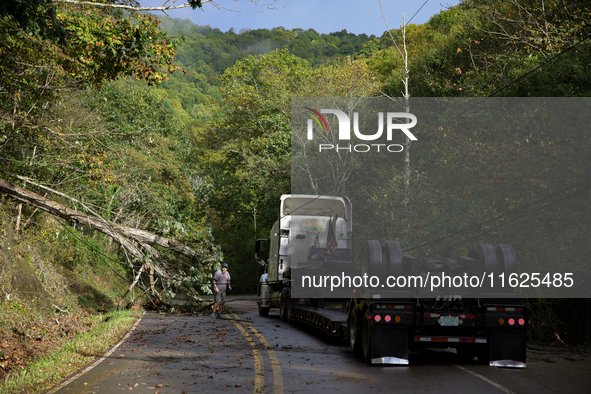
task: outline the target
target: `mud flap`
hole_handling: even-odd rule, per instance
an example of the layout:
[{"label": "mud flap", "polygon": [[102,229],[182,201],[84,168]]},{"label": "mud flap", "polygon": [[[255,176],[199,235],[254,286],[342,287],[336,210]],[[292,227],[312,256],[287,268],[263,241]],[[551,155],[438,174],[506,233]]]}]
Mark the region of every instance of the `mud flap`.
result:
[{"label": "mud flap", "polygon": [[389,327],[377,327],[373,324],[371,331],[371,364],[382,364],[405,365],[409,365],[408,336],[408,327],[399,327],[395,328]]},{"label": "mud flap", "polygon": [[514,330],[510,331],[504,330],[490,330],[487,346],[489,363],[490,366],[517,368],[526,368],[526,330]]}]

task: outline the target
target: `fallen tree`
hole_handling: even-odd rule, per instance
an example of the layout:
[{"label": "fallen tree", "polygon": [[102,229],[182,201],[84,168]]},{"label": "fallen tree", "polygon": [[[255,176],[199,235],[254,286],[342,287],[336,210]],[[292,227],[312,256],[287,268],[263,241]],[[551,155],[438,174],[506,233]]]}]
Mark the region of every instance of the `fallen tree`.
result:
[{"label": "fallen tree", "polygon": [[[107,220],[96,214],[89,208],[79,201],[60,192],[39,184],[31,179],[2,171],[18,179],[66,198],[84,206],[89,213],[73,209],[31,191],[18,186],[0,177],[0,192],[5,194],[12,198],[46,212],[70,223],[85,226],[107,235],[122,246],[124,250],[141,263],[137,274],[123,298],[137,285],[143,272],[147,272],[149,276],[150,287],[152,294],[156,296],[162,301],[162,297],[155,288],[156,280],[154,274],[158,275],[163,280],[176,278],[178,274],[156,247],[177,253],[188,258],[193,262],[198,263],[198,258],[203,254],[188,246],[173,239],[164,237],[145,230],[126,226]],[[181,281],[177,282],[186,290],[187,294],[200,301],[199,295],[192,287],[184,286]]]}]

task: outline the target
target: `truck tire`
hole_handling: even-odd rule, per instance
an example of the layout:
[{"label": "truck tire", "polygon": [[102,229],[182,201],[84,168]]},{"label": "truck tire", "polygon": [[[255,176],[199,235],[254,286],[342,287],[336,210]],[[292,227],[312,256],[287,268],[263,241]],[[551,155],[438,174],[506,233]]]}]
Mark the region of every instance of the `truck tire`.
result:
[{"label": "truck tire", "polygon": [[362,354],[361,328],[359,323],[359,316],[357,311],[353,310],[349,315],[348,321],[349,341],[350,347],[355,357],[361,358]]},{"label": "truck tire", "polygon": [[367,309],[361,323],[362,348],[363,358],[367,364],[371,364],[372,357],[371,346],[372,346],[371,341],[371,326],[370,313]]},{"label": "truck tire", "polygon": [[385,274],[392,276],[398,276],[403,274],[403,268],[402,264],[403,258],[402,251],[399,242],[395,241],[387,240],[382,246],[382,260],[385,267]]},{"label": "truck tire", "polygon": [[372,276],[382,276],[382,250],[380,242],[377,240],[366,240],[365,247],[362,260],[362,265],[363,271]]},{"label": "truck tire", "polygon": [[264,317],[268,316],[270,309],[269,307],[264,307],[259,304],[258,307],[258,309],[259,315]]},{"label": "truck tire", "polygon": [[291,322],[291,316],[293,309],[293,300],[291,297],[291,290],[287,289],[282,295],[280,301],[280,316],[282,321],[289,323]]},{"label": "truck tire", "polygon": [[286,302],[286,322],[291,323],[292,323],[292,317],[294,300],[291,296],[291,292],[289,291],[286,297],[287,297]]},{"label": "truck tire", "polygon": [[496,257],[500,271],[509,274],[517,272],[517,263],[514,250],[512,246],[508,244],[500,244],[495,246]]},{"label": "truck tire", "polygon": [[288,322],[287,305],[287,300],[288,296],[284,293],[281,297],[280,304],[280,317],[283,322]]},{"label": "truck tire", "polygon": [[496,256],[495,249],[491,244],[481,243],[476,246],[477,247],[469,252],[469,257],[474,258],[480,262],[480,266],[483,272],[489,273],[497,271],[497,260]]}]

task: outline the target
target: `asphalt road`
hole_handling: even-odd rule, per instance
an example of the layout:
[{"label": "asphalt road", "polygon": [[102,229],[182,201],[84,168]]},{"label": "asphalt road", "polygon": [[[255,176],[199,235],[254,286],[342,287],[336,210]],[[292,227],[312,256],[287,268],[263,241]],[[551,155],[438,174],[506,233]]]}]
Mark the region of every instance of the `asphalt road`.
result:
[{"label": "asphalt road", "polygon": [[528,354],[528,367],[524,369],[503,369],[481,365],[476,362],[459,363],[453,351],[429,351],[412,356],[410,366],[369,366],[354,357],[346,346],[321,339],[312,332],[299,329],[281,321],[276,310],[265,318],[258,316],[254,299],[241,300],[237,297],[228,304],[240,313],[227,315],[228,320],[203,316],[195,317],[146,313],[130,336],[114,351],[88,372],[76,375],[74,380],[51,393],[103,393],[136,392],[162,394],[167,393],[295,393],[299,392],[322,393],[455,393],[460,392],[483,393],[591,393],[591,363],[588,358],[562,357],[541,351]]}]

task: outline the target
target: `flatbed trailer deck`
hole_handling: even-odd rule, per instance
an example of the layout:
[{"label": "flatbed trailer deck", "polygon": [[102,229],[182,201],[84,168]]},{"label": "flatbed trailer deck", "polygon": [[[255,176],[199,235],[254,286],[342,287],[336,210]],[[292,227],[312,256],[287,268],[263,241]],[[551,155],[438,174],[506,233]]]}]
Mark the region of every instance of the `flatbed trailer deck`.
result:
[{"label": "flatbed trailer deck", "polygon": [[324,307],[316,307],[303,304],[294,304],[290,318],[291,323],[299,323],[313,327],[320,330],[332,337],[337,338],[347,344],[347,313],[346,309],[327,309]]}]

